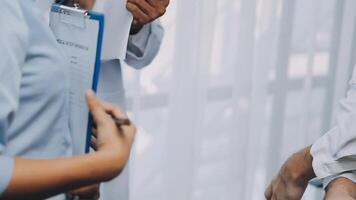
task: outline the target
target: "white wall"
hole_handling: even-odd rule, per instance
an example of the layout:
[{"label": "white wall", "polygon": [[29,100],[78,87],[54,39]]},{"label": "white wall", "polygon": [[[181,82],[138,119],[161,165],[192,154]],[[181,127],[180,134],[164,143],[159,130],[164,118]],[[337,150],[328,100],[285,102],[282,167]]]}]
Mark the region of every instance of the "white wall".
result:
[{"label": "white wall", "polygon": [[[166,34],[161,51],[157,59],[147,68],[140,72],[125,67],[125,75],[131,113],[140,129],[131,166],[131,200],[218,200],[263,199],[263,192],[267,183],[276,172],[283,161],[293,152],[311,143],[328,129],[332,123],[332,114],[338,99],[344,95],[351,69],[355,61],[355,1],[350,0],[191,0],[173,0],[167,14],[163,19]],[[319,199],[318,195],[311,189],[306,199]]]}]

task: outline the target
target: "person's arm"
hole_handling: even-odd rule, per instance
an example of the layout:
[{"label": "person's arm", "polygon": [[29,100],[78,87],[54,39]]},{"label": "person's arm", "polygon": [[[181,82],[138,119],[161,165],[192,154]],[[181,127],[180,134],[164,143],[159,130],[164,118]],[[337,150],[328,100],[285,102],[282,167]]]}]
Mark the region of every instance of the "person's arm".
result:
[{"label": "person's arm", "polygon": [[131,28],[131,34],[135,34],[138,33],[143,26],[150,23],[154,21],[165,14],[166,12],[167,7],[169,6],[170,0],[158,0],[160,1],[154,0],[127,0],[127,4],[126,6],[128,10],[132,13],[133,17],[133,22]]},{"label": "person's arm", "polygon": [[150,64],[156,56],[160,48],[164,32],[162,27],[158,19],[159,18],[164,15],[169,4],[170,0],[162,0],[158,1],[154,0],[127,0],[127,8],[132,14],[134,19],[131,28],[129,40],[128,42],[126,58],[125,62],[132,67],[136,69],[140,69]]},{"label": "person's arm", "polygon": [[350,171],[356,170],[355,160],[356,154],[356,78],[356,67],[349,85],[350,85],[347,95],[340,103],[336,117],[336,125],[328,132],[316,141],[313,145],[311,151],[313,158],[313,167],[318,179],[324,182],[324,187],[327,187],[328,183],[332,181],[338,175]]},{"label": "person's arm", "polygon": [[[300,188],[306,188],[308,182],[313,176],[305,175],[305,172],[309,172],[313,171],[319,180],[319,181],[323,182],[323,186],[327,187],[329,183],[345,172],[356,170],[355,159],[356,153],[356,72],[355,68],[352,80],[350,82],[350,87],[346,98],[340,101],[339,111],[337,114],[337,123],[331,130],[317,140],[308,151],[307,157],[310,157],[302,170],[296,170],[295,167],[285,168],[281,167],[288,170],[280,170],[277,176],[276,180],[284,180],[282,177],[288,174],[294,174],[295,177],[300,177],[306,183],[297,189],[294,184],[290,184],[294,179],[285,179],[283,188],[274,181],[272,182],[266,192],[266,196],[270,197],[274,195],[283,195],[287,191],[293,191],[296,189],[300,191]],[[284,165],[296,164],[294,166],[304,166],[297,163],[295,159],[289,159]],[[296,192],[292,194],[296,197],[300,196],[304,193],[303,189],[302,192]],[[356,176],[355,178],[350,178],[350,180],[356,180]]]},{"label": "person's arm", "polygon": [[151,23],[147,24],[142,27],[138,33],[130,35],[128,42],[126,57],[125,62],[130,66],[136,69],[140,69],[150,64],[156,56],[158,54],[161,44],[164,33],[164,31],[159,20],[158,20]]},{"label": "person's arm", "polygon": [[351,181],[349,178],[350,175],[354,177],[356,176],[350,174],[352,173],[348,173],[343,175],[329,183],[326,189],[325,200],[352,200],[356,199],[356,186],[355,182]]},{"label": "person's arm", "polygon": [[312,166],[312,161],[313,159],[310,153],[310,147],[307,147],[294,154],[285,162],[276,176],[272,181],[268,187],[265,192],[265,197],[267,200],[278,199],[301,199],[308,184],[309,180],[315,177],[315,175]]},{"label": "person's arm", "polygon": [[127,118],[126,114],[119,109],[113,106],[104,104],[97,100],[92,91],[87,94],[87,102],[94,119],[96,125],[95,136],[92,140],[94,146],[97,152],[85,155],[75,157],[49,160],[35,160],[20,158],[15,158],[13,174],[9,185],[0,198],[5,199],[19,200],[26,199],[42,199],[74,189],[101,182],[110,180],[118,175],[124,167],[129,158],[129,154],[136,130],[133,125],[118,127],[112,119],[111,115],[121,118]]},{"label": "person's arm", "polygon": [[28,34],[28,30],[24,22],[24,17],[21,11],[21,8],[18,1],[7,0],[2,2],[0,8],[0,22],[2,29],[0,32],[0,79],[0,196],[8,186],[14,169],[14,159],[3,154],[6,144],[6,132],[11,125],[16,112],[19,106],[19,97],[21,77],[21,67],[25,62]]},{"label": "person's arm", "polygon": [[109,180],[115,176],[120,171],[121,167],[111,165],[113,160],[118,160],[119,158],[107,153],[98,152],[87,156],[80,156],[76,157],[51,160],[33,160],[18,158],[15,159],[14,169],[12,179],[7,189],[0,199],[43,199],[81,187]]}]

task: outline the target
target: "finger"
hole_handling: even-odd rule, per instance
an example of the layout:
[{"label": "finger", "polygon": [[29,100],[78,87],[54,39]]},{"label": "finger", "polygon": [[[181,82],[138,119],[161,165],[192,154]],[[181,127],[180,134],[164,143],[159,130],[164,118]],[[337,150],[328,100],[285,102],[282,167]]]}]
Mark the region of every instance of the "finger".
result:
[{"label": "finger", "polygon": [[132,124],[128,126],[124,126],[118,127],[121,129],[121,133],[123,136],[124,137],[129,141],[130,141],[131,146],[133,144],[136,136],[137,129],[135,125],[133,124]]},{"label": "finger", "polygon": [[97,138],[93,137],[91,137],[91,148],[95,150],[96,152],[98,149],[98,142]]},{"label": "finger", "polygon": [[135,18],[132,23],[132,25],[136,26],[140,24],[139,23]]},{"label": "finger", "polygon": [[144,0],[153,7],[156,7],[161,4],[161,0]]},{"label": "finger", "polygon": [[100,195],[100,186],[97,184],[88,186],[75,190],[71,191],[70,194],[77,196],[79,196],[81,198],[98,198]]},{"label": "finger", "polygon": [[[105,111],[110,114],[114,115],[114,117],[121,119],[128,119],[126,112],[125,112],[118,106],[116,106],[110,103],[104,102],[102,102],[102,105]],[[121,133],[127,138],[131,141],[133,142],[136,134],[137,130],[136,126],[132,123],[128,126],[121,126],[119,127],[121,131],[119,132]]]},{"label": "finger", "polygon": [[124,119],[128,118],[127,114],[118,106],[116,106],[112,104],[105,102],[102,103],[102,104],[105,111],[109,114],[114,115],[114,117],[118,118],[122,118]]},{"label": "finger", "polygon": [[93,0],[79,0],[79,3],[81,7],[82,8],[86,10],[91,10],[94,6],[95,1]]},{"label": "finger", "polygon": [[96,124],[97,125],[107,122],[108,116],[102,106],[100,102],[96,97],[93,91],[90,91],[86,92],[86,100],[89,108]]},{"label": "finger", "polygon": [[167,4],[166,3],[165,4],[166,0],[162,1],[163,0],[144,0],[154,8],[154,15],[152,15],[150,16],[154,18],[152,19],[157,19],[159,17],[164,15],[166,11],[166,9],[169,3],[169,0]]},{"label": "finger", "polygon": [[92,128],[92,133],[93,137],[97,138],[98,134],[98,132],[96,128]]},{"label": "finger", "polygon": [[162,0],[163,5],[167,8],[169,6],[170,2],[170,0]]},{"label": "finger", "polygon": [[153,7],[162,6],[165,8],[169,5],[170,1],[171,0],[146,0],[149,4],[153,6]]},{"label": "finger", "polygon": [[146,0],[129,0],[127,1],[135,5],[148,16],[152,18],[157,17],[155,16],[156,10],[155,12],[155,7],[151,6]]},{"label": "finger", "polygon": [[266,190],[264,196],[265,194],[265,198],[268,200],[270,200],[272,196],[273,192],[272,188],[272,184],[270,184]]},{"label": "finger", "polygon": [[139,23],[140,24],[146,24],[148,21],[149,23],[150,17],[146,14],[136,5],[130,2],[127,3],[127,9],[133,14],[135,21],[136,19]]}]

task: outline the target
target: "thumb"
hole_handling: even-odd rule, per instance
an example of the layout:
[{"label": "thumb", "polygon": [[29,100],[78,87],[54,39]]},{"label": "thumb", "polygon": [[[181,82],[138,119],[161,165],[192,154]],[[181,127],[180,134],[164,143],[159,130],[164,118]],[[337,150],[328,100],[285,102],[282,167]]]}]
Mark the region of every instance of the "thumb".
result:
[{"label": "thumb", "polygon": [[86,100],[90,111],[96,124],[99,125],[105,123],[105,119],[108,117],[104,110],[104,109],[100,102],[96,97],[94,92],[90,90],[86,92]]},{"label": "thumb", "polygon": [[268,200],[272,198],[273,190],[272,189],[272,185],[269,185],[267,189],[266,189],[264,194],[266,199]]}]

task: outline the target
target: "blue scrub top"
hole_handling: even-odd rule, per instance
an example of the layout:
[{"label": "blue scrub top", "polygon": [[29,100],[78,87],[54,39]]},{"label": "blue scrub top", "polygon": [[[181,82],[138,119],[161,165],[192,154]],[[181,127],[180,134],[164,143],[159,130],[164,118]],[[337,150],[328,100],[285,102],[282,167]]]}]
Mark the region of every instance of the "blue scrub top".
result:
[{"label": "blue scrub top", "polygon": [[0,195],[7,187],[11,178],[13,170],[13,157],[17,156],[40,159],[57,158],[71,155],[71,140],[68,122],[68,93],[69,79],[67,71],[69,66],[65,57],[58,45],[47,24],[43,18],[34,0],[1,0],[0,5],[0,178]]}]

